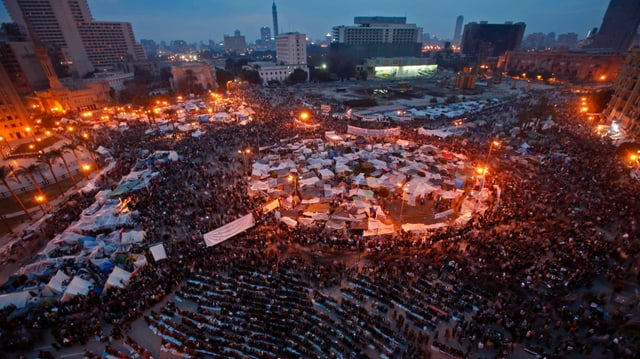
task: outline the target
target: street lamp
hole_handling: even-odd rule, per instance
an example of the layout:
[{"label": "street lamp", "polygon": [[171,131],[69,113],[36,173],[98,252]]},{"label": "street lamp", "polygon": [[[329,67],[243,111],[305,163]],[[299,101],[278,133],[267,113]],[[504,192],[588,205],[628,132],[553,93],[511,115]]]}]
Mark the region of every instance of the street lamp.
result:
[{"label": "street lamp", "polygon": [[237,152],[238,154],[242,154],[243,157],[244,171],[243,173],[246,174],[247,170],[247,163],[246,156],[251,154],[251,149],[247,148],[244,150],[238,150]]},{"label": "street lamp", "polygon": [[294,196],[297,196],[298,194],[298,179],[299,179],[297,175],[289,175],[287,178],[288,182],[290,182],[293,186],[293,192]]},{"label": "street lamp", "polygon": [[486,174],[488,171],[489,164],[490,158],[491,153],[494,146],[496,147],[500,145],[500,142],[496,140],[491,140],[489,148],[485,162],[484,167],[479,167],[477,170],[478,174],[482,174],[482,184],[480,190],[484,189]]},{"label": "street lamp", "polygon": [[46,214],[47,213],[44,207],[44,203],[46,203],[46,198],[43,194],[39,194],[34,197],[36,201],[40,207],[43,212],[44,213]]},{"label": "street lamp", "polygon": [[91,166],[88,164],[83,164],[81,167],[81,168],[84,173],[85,179],[89,180],[88,179],[88,174],[91,169]]},{"label": "street lamp", "polygon": [[403,222],[403,220],[404,202],[405,202],[404,199],[405,194],[408,190],[406,183],[404,186],[400,183],[399,183],[396,185],[400,188],[401,192],[401,203],[400,222],[401,226]]},{"label": "street lamp", "polygon": [[302,112],[300,115],[300,119],[303,121],[305,121],[309,119],[309,114],[306,112]]},{"label": "street lamp", "polygon": [[633,154],[630,154],[629,158],[632,163],[634,167],[634,168],[639,166],[640,165],[639,158],[640,160],[639,155],[635,154],[631,153]]}]

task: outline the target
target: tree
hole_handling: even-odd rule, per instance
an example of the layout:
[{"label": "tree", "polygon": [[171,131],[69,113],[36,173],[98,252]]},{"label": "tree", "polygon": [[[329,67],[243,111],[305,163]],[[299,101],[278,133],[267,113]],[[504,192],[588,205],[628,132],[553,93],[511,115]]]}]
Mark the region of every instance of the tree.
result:
[{"label": "tree", "polygon": [[30,179],[38,193],[42,195],[44,194],[41,187],[40,186],[34,175],[34,172],[39,171],[41,166],[38,164],[32,163],[34,164],[32,164],[28,166],[21,166],[18,170],[17,172],[21,175],[26,175]]},{"label": "tree", "polygon": [[[78,167],[81,169],[82,168],[82,164],[78,156],[76,151],[79,149],[79,145],[77,143],[71,142],[73,143],[66,144],[62,146],[62,147],[63,152],[71,152],[73,155]],[[86,173],[84,175],[87,180],[89,178],[88,177]]]},{"label": "tree", "polygon": [[62,196],[64,195],[64,192],[57,177],[53,168],[54,165],[56,161],[56,158],[48,153],[46,153],[41,155],[36,159],[36,163],[47,166],[51,173],[54,180],[59,191]]},{"label": "tree", "polygon": [[261,77],[260,76],[258,71],[254,70],[243,69],[241,72],[240,77],[241,79],[253,84],[257,85],[261,85],[263,82]]},{"label": "tree", "polygon": [[287,77],[287,82],[293,84],[303,83],[307,81],[307,76],[308,78],[307,72],[301,69],[297,68],[289,75],[288,79]]},{"label": "tree", "polygon": [[55,158],[57,158],[61,159],[68,174],[68,175],[72,182],[75,188],[77,184],[68,164],[65,158],[64,153],[61,149],[55,149],[48,152],[49,155]]},{"label": "tree", "polygon": [[12,172],[12,168],[9,166],[2,165],[4,166],[0,166],[0,180],[7,189],[30,220],[32,219],[32,217],[18,195],[17,195],[9,184],[7,179]]},{"label": "tree", "polygon": [[232,73],[226,70],[218,68],[216,68],[216,81],[220,90],[227,90],[227,82],[235,80],[234,79],[234,77]]}]

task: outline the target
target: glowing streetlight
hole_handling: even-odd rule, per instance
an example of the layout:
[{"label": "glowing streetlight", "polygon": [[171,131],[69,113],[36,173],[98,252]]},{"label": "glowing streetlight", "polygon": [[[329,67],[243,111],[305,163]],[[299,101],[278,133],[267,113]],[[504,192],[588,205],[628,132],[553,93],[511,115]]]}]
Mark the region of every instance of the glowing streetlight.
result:
[{"label": "glowing streetlight", "polygon": [[488,172],[488,168],[490,159],[491,152],[494,147],[498,147],[501,143],[497,140],[492,140],[490,143],[489,149],[487,155],[484,167],[480,167],[476,170],[478,174],[482,175],[482,183],[481,188],[480,190],[484,189],[485,179]]},{"label": "glowing streetlight", "polygon": [[294,195],[298,195],[298,183],[299,177],[296,175],[292,175],[292,174],[287,177],[287,181],[293,185],[293,193]]},{"label": "glowing streetlight", "polygon": [[300,119],[303,121],[305,121],[309,119],[309,114],[306,112],[302,112],[300,115]]},{"label": "glowing streetlight", "polygon": [[37,202],[44,214],[46,211],[44,207],[44,205],[46,202],[46,198],[43,194],[39,194],[34,197],[36,202]]},{"label": "glowing streetlight", "polygon": [[243,158],[244,170],[244,174],[246,174],[247,170],[247,163],[246,156],[251,154],[251,149],[247,148],[244,150],[237,150],[238,155],[239,154],[242,154]]},{"label": "glowing streetlight", "polygon": [[398,183],[397,186],[401,191],[401,203],[400,222],[401,226],[403,222],[403,215],[405,199],[404,200],[405,195],[408,191],[408,188],[406,184],[404,185],[401,184],[403,183]]}]

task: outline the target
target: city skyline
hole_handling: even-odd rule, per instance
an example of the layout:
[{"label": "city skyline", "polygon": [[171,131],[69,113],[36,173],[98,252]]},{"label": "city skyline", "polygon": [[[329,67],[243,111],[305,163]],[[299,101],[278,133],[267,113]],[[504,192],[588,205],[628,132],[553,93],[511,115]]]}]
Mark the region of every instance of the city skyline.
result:
[{"label": "city skyline", "polygon": [[[406,16],[408,22],[423,28],[425,32],[445,40],[452,40],[457,15],[464,15],[464,23],[483,21],[494,23],[503,23],[507,21],[527,23],[526,34],[537,32],[553,32],[557,34],[574,32],[583,39],[591,28],[600,26],[609,1],[595,0],[565,0],[561,1],[545,0],[520,2],[517,7],[507,0],[492,0],[480,3],[472,0],[455,0],[444,3],[434,3],[426,7],[420,0],[404,0],[397,2],[374,3],[356,0],[347,3],[330,0],[321,2],[303,3],[291,0],[276,1],[280,32],[302,32],[313,40],[319,39],[334,26],[352,25],[354,16]],[[248,0],[220,3],[191,0],[180,2],[164,0],[159,1],[141,0],[130,2],[122,0],[88,0],[93,18],[98,21],[131,21],[136,38],[160,41],[182,40],[193,42],[212,40],[221,41],[224,35],[239,29],[249,42],[253,42],[260,37],[260,26],[272,27],[271,0]],[[0,9],[0,22],[11,22],[6,9],[3,5]]]}]

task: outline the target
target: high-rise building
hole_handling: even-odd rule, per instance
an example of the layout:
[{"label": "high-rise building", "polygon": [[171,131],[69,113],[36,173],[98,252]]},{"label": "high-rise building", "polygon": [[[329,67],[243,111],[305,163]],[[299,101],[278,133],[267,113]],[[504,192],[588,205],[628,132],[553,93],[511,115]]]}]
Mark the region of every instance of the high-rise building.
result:
[{"label": "high-rise building", "polygon": [[306,50],[307,43],[305,34],[294,32],[279,34],[276,38],[276,54],[277,62],[286,65],[294,65],[307,66],[307,48]]},{"label": "high-rise building", "polygon": [[96,69],[115,69],[128,60],[142,60],[146,59],[142,46],[136,43],[132,28],[130,23],[116,22],[102,22],[94,21],[86,0],[3,0],[6,7],[14,22],[36,42],[40,42],[54,49],[59,53],[60,61],[69,66],[76,75],[82,76]]},{"label": "high-rise building", "polygon": [[261,27],[260,30],[260,39],[264,45],[270,42],[271,38],[271,29],[268,27]]},{"label": "high-rise building", "polygon": [[640,1],[636,0],[611,0],[604,16],[602,24],[589,47],[594,48],[610,48],[620,52],[626,52],[633,40],[640,24]]},{"label": "high-rise building", "polygon": [[617,125],[623,130],[625,134],[636,139],[640,138],[640,48],[632,48],[628,53],[622,66],[614,83],[614,93],[607,107],[603,113],[604,117],[610,122]]},{"label": "high-rise building", "polygon": [[389,17],[375,16],[373,17],[354,17],[354,24],[358,26],[338,26],[333,28],[333,40],[340,43],[353,44],[375,44],[390,43],[394,44],[407,43],[418,43],[422,41],[422,28],[418,27],[414,24],[406,24],[406,17]]},{"label": "high-rise building", "polygon": [[[395,17],[374,16],[370,17],[354,17],[354,26],[337,26],[332,29],[332,41],[329,54],[330,62],[336,64],[362,64],[367,58],[419,57],[421,53],[423,29],[415,25],[406,23],[406,17]],[[338,65],[344,70],[348,66]]]},{"label": "high-rise building", "polygon": [[461,45],[461,52],[466,55],[475,56],[482,60],[488,57],[497,57],[502,55],[507,51],[519,49],[522,41],[526,25],[521,22],[516,23],[508,22],[501,24],[490,24],[485,21],[479,23],[475,22],[465,24]]},{"label": "high-rise building", "polygon": [[247,49],[246,41],[245,36],[241,35],[239,30],[235,30],[234,36],[224,35],[224,48],[226,52],[244,53]]},{"label": "high-rise building", "polygon": [[577,33],[569,32],[571,33],[562,34],[558,35],[555,45],[556,48],[567,49],[573,49],[577,47],[578,43],[578,35]]},{"label": "high-rise building", "polygon": [[460,44],[462,29],[464,17],[461,15],[457,17],[456,22],[452,44],[456,46],[459,46]]},{"label": "high-rise building", "polygon": [[275,2],[276,1],[273,1],[272,6],[272,16],[273,24],[274,38],[278,36],[279,34],[278,21],[277,8]]}]

